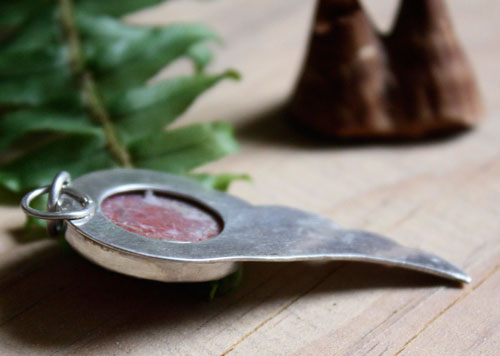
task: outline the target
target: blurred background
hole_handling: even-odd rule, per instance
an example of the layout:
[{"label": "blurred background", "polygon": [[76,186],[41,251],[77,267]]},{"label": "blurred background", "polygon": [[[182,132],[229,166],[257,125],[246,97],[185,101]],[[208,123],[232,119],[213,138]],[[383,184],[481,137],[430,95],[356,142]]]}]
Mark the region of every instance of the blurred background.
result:
[{"label": "blurred background", "polygon": [[[237,293],[206,304],[179,295],[174,286],[153,284],[109,273],[71,255],[69,259],[52,239],[31,240],[21,232],[25,217],[17,207],[0,206],[0,354],[126,354],[144,355],[187,354],[205,355],[298,354],[331,354],[331,350],[352,354],[416,354],[492,355],[498,352],[500,316],[499,299],[500,217],[500,0],[447,0],[456,33],[475,71],[485,111],[479,126],[460,135],[437,140],[393,144],[343,145],[313,139],[287,124],[282,112],[294,89],[305,53],[316,1],[309,0],[177,0],[126,16],[125,21],[137,24],[170,24],[174,22],[203,22],[213,27],[223,40],[223,45],[212,45],[216,52],[211,71],[235,68],[243,74],[240,82],[225,81],[199,98],[173,126],[181,126],[198,121],[225,120],[234,125],[242,151],[198,169],[205,172],[241,172],[250,174],[254,182],[238,181],[231,185],[230,192],[255,204],[280,204],[299,208],[331,218],[343,226],[380,232],[406,245],[422,248],[457,264],[473,277],[472,286],[451,289],[426,278],[356,263],[312,265],[298,264],[246,264],[243,283]],[[398,1],[362,1],[382,32],[390,27]],[[152,82],[192,69],[188,63],[180,60],[153,78]]]}]

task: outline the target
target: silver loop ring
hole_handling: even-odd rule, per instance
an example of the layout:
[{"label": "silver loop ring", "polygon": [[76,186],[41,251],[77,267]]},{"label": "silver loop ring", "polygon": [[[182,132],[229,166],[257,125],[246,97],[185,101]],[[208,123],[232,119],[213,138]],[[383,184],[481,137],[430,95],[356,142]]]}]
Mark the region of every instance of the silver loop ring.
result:
[{"label": "silver loop ring", "polygon": [[47,204],[47,211],[52,212],[56,211],[60,197],[62,189],[71,183],[71,178],[68,172],[64,171],[58,173],[55,178],[54,178],[50,187]]},{"label": "silver loop ring", "polygon": [[25,213],[36,218],[47,220],[69,220],[80,219],[90,215],[96,210],[96,203],[86,195],[68,187],[61,188],[59,194],[67,194],[79,202],[82,206],[82,210],[72,211],[42,211],[35,209],[30,206],[31,202],[36,198],[44,194],[51,192],[51,186],[45,186],[31,191],[24,196],[21,202],[21,206]]},{"label": "silver loop ring", "polygon": [[[46,207],[48,212],[54,212],[59,210],[59,202],[61,194],[62,189],[67,186],[71,183],[71,178],[69,173],[65,171],[62,171],[56,175],[52,182],[48,195],[47,203]],[[47,222],[47,229],[50,235],[57,236],[64,228],[64,220],[52,220]]]}]

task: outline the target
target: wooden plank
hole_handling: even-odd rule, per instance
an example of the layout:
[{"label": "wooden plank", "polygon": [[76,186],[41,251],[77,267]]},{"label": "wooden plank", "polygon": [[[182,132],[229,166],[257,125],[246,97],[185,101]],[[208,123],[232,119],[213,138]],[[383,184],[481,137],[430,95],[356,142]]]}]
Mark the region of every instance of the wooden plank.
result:
[{"label": "wooden plank", "polygon": [[412,355],[427,354],[493,355],[500,351],[500,301],[498,297],[500,293],[500,264],[496,258],[497,265],[492,270],[488,271],[478,283],[453,304],[438,314],[422,329],[405,343],[398,353],[402,355]]},{"label": "wooden plank", "polygon": [[[37,240],[12,231],[22,227],[23,214],[16,208],[0,207],[0,355],[122,355],[245,355],[259,353],[269,355],[453,354],[490,355],[498,353],[500,328],[498,289],[500,250],[500,150],[497,142],[500,135],[499,27],[500,6],[492,1],[449,1],[457,29],[477,71],[487,108],[487,121],[475,131],[450,140],[407,145],[340,146],[320,144],[302,136],[284,123],[283,105],[289,95],[299,69],[314,2],[301,0],[221,0],[206,2],[176,1],[129,17],[136,23],[167,23],[177,19],[212,23],[228,44],[219,50],[213,71],[236,66],[245,78],[240,84],[225,83],[198,101],[178,124],[223,118],[235,123],[242,145],[241,153],[203,168],[215,172],[250,172],[255,182],[237,182],[230,191],[256,204],[284,204],[309,210],[331,218],[345,226],[369,229],[384,233],[407,245],[423,248],[451,260],[471,274],[474,283],[461,289],[420,274],[356,263],[334,263],[246,264],[243,286],[234,294],[209,303],[195,299],[181,286],[136,280],[102,270],[71,253],[61,251],[56,242],[47,239]],[[387,23],[394,3],[370,1],[370,10]],[[159,75],[164,77],[187,69],[182,61]]]}]

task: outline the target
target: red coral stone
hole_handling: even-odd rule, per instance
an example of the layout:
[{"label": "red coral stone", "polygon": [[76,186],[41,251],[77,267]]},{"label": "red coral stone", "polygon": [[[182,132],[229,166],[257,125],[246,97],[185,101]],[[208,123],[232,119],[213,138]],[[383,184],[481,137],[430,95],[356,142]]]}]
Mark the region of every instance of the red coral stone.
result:
[{"label": "red coral stone", "polygon": [[150,191],[129,193],[114,195],[105,199],[101,206],[104,215],[121,228],[145,237],[160,240],[170,240],[192,242],[203,241],[218,235],[221,229],[219,223],[213,216],[196,206],[181,200],[162,195],[156,195]]}]

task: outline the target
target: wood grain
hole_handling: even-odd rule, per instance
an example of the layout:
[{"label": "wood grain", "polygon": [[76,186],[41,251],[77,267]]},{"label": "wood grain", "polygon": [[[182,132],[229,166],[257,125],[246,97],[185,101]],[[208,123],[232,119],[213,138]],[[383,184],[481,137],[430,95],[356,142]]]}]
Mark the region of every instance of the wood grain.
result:
[{"label": "wood grain", "polygon": [[[24,216],[17,208],[0,208],[0,355],[382,355],[496,355],[500,349],[500,144],[500,52],[499,3],[484,0],[473,2],[462,0],[449,2],[456,29],[477,72],[487,111],[484,124],[469,134],[418,144],[346,146],[317,142],[286,126],[283,109],[297,78],[314,3],[302,0],[221,0],[206,2],[177,1],[134,15],[128,20],[139,23],[163,23],[186,20],[203,21],[212,24],[225,38],[227,46],[219,48],[214,70],[230,67],[240,68],[244,79],[240,84],[224,83],[196,103],[180,123],[224,118],[234,123],[243,146],[240,153],[202,169],[215,172],[250,172],[254,183],[237,182],[231,192],[256,204],[286,204],[322,214],[345,226],[379,231],[405,244],[434,252],[464,268],[473,277],[473,284],[460,288],[421,274],[357,263],[328,263],[246,264],[242,287],[235,293],[209,303],[192,298],[183,286],[137,280],[102,270],[70,252],[61,250],[56,242],[20,233]],[[376,20],[387,22],[393,2],[369,2]],[[186,63],[179,63],[159,75],[166,76],[186,70]]]}]

